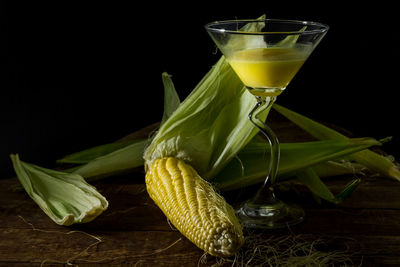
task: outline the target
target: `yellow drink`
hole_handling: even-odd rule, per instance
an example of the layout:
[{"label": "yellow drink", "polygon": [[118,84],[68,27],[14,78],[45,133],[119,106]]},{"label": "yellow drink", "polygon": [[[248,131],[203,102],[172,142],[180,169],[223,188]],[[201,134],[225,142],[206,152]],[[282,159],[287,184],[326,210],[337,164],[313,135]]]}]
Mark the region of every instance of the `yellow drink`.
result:
[{"label": "yellow drink", "polygon": [[292,48],[277,48],[273,47],[269,48],[259,48],[236,51],[229,59],[229,63],[242,81],[246,86],[251,88],[250,92],[259,96],[275,96],[280,94],[286,87],[303,64],[310,52],[309,47],[305,46],[298,47],[296,46]]}]

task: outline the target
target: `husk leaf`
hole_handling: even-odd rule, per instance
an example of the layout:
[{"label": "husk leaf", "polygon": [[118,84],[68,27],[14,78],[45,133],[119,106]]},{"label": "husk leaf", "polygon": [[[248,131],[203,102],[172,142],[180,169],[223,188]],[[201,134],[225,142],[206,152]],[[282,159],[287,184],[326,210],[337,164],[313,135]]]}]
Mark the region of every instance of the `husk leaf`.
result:
[{"label": "husk leaf", "polygon": [[[312,167],[329,160],[337,159],[355,152],[363,150],[372,146],[380,145],[381,143],[372,138],[356,138],[345,140],[329,140],[298,143],[281,143],[281,158],[278,173],[277,182],[285,180],[295,176],[297,172],[309,167]],[[216,186],[222,190],[228,190],[235,189],[263,182],[268,172],[269,148],[267,144],[256,139],[254,139],[237,155],[237,159],[232,160],[212,181]]]},{"label": "husk leaf", "polygon": [[93,220],[108,208],[108,202],[95,188],[87,183],[80,175],[67,173],[43,168],[20,160],[18,155],[10,155],[17,177],[28,194],[53,221],[58,224],[67,226],[76,223],[85,223]]},{"label": "husk leaf", "polygon": [[[335,140],[346,140],[349,138],[344,135],[336,131],[309,118],[284,107],[276,104],[272,107],[284,116],[316,138],[322,140],[332,139]],[[381,155],[377,153],[370,150],[365,150],[360,152],[352,154],[350,158],[361,164],[365,166],[372,171],[377,172],[383,175],[400,181],[400,170],[396,163],[389,158]]]},{"label": "husk leaf", "polygon": [[[170,156],[182,159],[190,164],[206,179],[214,176],[251,140],[258,131],[250,122],[247,117],[249,111],[256,104],[256,100],[245,88],[224,57],[222,57],[205,76],[191,93],[165,123],[161,127],[146,150],[144,156],[147,166],[151,164],[155,159]],[[269,110],[263,113],[264,120]]]}]

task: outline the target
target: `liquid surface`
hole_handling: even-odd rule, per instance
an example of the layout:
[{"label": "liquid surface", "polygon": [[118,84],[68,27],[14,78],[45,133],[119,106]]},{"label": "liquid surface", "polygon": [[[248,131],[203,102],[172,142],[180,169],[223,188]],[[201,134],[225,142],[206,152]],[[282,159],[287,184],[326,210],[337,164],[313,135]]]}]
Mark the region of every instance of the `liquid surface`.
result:
[{"label": "liquid surface", "polygon": [[269,48],[259,48],[236,51],[228,60],[233,69],[245,85],[250,88],[250,92],[256,95],[265,96],[279,95],[286,87],[304,63],[310,53],[309,47],[298,47],[296,46],[292,48],[277,48],[273,47]]}]

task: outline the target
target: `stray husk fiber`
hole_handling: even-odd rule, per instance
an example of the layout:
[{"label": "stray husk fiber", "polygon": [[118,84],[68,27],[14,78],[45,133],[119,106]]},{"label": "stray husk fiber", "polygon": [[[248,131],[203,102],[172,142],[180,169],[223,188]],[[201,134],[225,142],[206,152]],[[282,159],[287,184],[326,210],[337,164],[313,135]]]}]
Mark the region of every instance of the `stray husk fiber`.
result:
[{"label": "stray husk fiber", "polygon": [[[345,250],[330,250],[328,242],[321,238],[317,238],[312,235],[295,235],[295,234],[280,236],[276,236],[264,233],[249,232],[245,232],[245,242],[241,249],[236,253],[234,257],[228,258],[218,258],[217,263],[212,266],[221,266],[244,267],[256,266],[287,267],[316,267],[351,266],[356,266],[351,259],[353,254]],[[207,255],[205,254],[199,259],[198,266],[207,265]],[[334,237],[333,239],[341,238],[346,242],[347,238],[341,237]]]},{"label": "stray husk fiber", "polygon": [[[179,238],[173,242],[162,248],[157,249],[144,252],[140,254],[130,254],[126,251],[127,255],[123,255],[114,257],[107,257],[99,258],[97,253],[100,253],[97,248],[94,253],[97,255],[92,255],[90,250],[98,245],[98,244],[106,242],[102,237],[93,235],[88,233],[84,231],[77,230],[65,231],[65,229],[61,231],[55,230],[47,230],[38,228],[19,214],[18,216],[24,223],[28,224],[33,231],[43,234],[47,234],[58,235],[60,240],[65,244],[68,243],[68,239],[63,240],[63,236],[67,236],[77,234],[83,235],[95,240],[87,246],[82,248],[82,250],[74,255],[67,258],[68,259],[54,258],[46,258],[40,261],[40,267],[55,263],[70,266],[80,266],[79,264],[73,263],[77,261],[87,263],[97,263],[99,264],[114,263],[119,260],[125,261],[131,258],[135,259],[143,257],[150,257],[155,255],[166,251],[182,241],[182,238]],[[61,256],[68,256],[66,255],[58,255]],[[91,260],[92,257],[96,259]],[[140,262],[140,259],[136,263]]]}]

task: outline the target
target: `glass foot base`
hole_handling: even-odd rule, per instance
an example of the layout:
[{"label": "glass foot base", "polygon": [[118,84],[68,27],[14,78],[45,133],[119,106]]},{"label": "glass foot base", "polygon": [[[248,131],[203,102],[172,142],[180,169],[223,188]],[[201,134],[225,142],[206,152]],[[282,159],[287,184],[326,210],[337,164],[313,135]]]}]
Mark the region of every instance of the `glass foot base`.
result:
[{"label": "glass foot base", "polygon": [[271,229],[282,228],[300,223],[304,220],[305,213],[303,209],[297,205],[287,204],[278,200],[277,202],[269,205],[260,205],[252,204],[248,202],[242,205],[236,212],[244,228],[252,228]]}]

